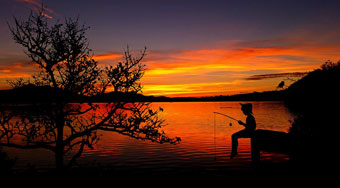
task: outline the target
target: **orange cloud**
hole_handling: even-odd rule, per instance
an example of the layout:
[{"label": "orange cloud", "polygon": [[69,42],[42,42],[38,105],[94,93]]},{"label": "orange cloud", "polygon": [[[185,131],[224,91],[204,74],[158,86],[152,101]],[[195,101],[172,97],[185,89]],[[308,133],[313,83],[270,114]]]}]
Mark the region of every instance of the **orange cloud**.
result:
[{"label": "orange cloud", "polygon": [[13,62],[8,65],[4,66],[0,66],[0,72],[4,73],[5,71],[5,73],[10,72],[27,71],[29,70],[30,71],[36,68],[38,66],[34,64],[29,62]]},{"label": "orange cloud", "polygon": [[[25,62],[14,62],[9,65],[5,66],[0,66],[0,79],[4,80],[22,78],[28,78],[32,76],[37,70],[38,67],[34,64]],[[1,87],[4,87],[2,84]]]},{"label": "orange cloud", "polygon": [[202,83],[198,83],[180,84],[182,83],[176,84],[163,84],[147,85],[143,87],[143,91],[144,93],[148,93],[150,95],[169,95],[182,94],[180,95],[187,94],[191,94],[196,93],[194,94],[210,93],[214,93],[218,92],[221,87],[228,85],[235,85],[240,81],[236,81],[232,82],[222,82]]},{"label": "orange cloud", "polygon": [[15,0],[18,2],[22,2],[28,4],[30,8],[31,9],[36,12],[37,12],[38,14],[43,6],[44,12],[42,12],[42,15],[47,18],[51,19],[54,18],[50,15],[55,14],[54,10],[51,9],[46,7],[45,5],[44,7],[42,1],[36,0]]},{"label": "orange cloud", "polygon": [[[319,67],[324,62],[328,60],[337,61],[340,59],[340,45],[320,45],[317,43],[309,41],[300,41],[298,42],[274,39],[276,40],[251,41],[249,42],[235,41],[231,42],[224,46],[220,46],[212,49],[207,48],[194,50],[148,51],[147,56],[142,61],[148,66],[142,81],[144,95],[190,96],[224,95],[276,89],[277,84],[282,80],[282,75],[295,76],[289,73],[303,72],[307,72]],[[28,77],[32,75],[37,68],[28,63],[20,62],[16,62],[6,66],[0,66],[0,80],[22,77]],[[93,58],[103,65],[109,65],[115,63],[123,57],[123,53],[113,52],[109,52],[102,54],[94,55]]]},{"label": "orange cloud", "polygon": [[[147,66],[147,70],[143,79],[144,93],[152,95],[186,95],[204,95],[209,93],[222,94],[233,94],[243,92],[270,90],[276,87],[278,81],[282,77],[274,77],[270,80],[256,79],[245,79],[255,75],[272,74],[283,75],[280,73],[303,72],[310,71],[318,67],[324,62],[329,59],[335,61],[340,60],[340,55],[335,52],[340,51],[340,45],[317,45],[310,42],[295,44],[290,44],[286,43],[278,44],[279,40],[273,42],[267,41],[257,41],[245,43],[239,41],[235,44],[215,49],[204,49],[166,52],[152,51],[145,60]],[[220,83],[234,83],[232,84],[218,84]],[[275,43],[277,45],[268,45]]]},{"label": "orange cloud", "polygon": [[101,54],[95,55],[94,54],[93,59],[99,62],[100,65],[111,65],[116,63],[123,58],[123,54],[122,53],[114,52],[110,52],[108,53]]},{"label": "orange cloud", "polygon": [[105,60],[115,60],[123,57],[123,54],[115,52],[111,52],[109,53],[94,55],[93,58],[94,59],[98,61]]}]

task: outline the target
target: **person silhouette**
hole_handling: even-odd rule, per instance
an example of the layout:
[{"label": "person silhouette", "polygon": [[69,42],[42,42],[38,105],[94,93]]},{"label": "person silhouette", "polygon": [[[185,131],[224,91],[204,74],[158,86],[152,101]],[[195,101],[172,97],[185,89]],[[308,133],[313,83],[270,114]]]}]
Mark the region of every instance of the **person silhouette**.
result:
[{"label": "person silhouette", "polygon": [[242,112],[247,116],[246,121],[246,123],[243,122],[239,120],[238,122],[239,124],[244,126],[246,128],[242,130],[237,132],[232,135],[232,152],[230,157],[231,159],[237,155],[238,139],[239,138],[251,138],[252,136],[255,132],[256,127],[256,123],[255,119],[253,115],[252,109],[252,105],[253,104],[249,103],[244,104],[240,103]]}]

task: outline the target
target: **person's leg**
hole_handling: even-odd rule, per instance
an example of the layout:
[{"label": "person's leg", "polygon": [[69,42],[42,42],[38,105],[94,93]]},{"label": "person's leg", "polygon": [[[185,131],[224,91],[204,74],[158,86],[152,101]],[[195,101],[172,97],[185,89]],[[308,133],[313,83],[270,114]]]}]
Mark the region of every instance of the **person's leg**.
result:
[{"label": "person's leg", "polygon": [[237,132],[232,135],[232,152],[230,158],[232,159],[236,154],[237,156],[238,140],[240,138],[245,138],[249,137],[249,133],[247,131],[243,130],[242,130],[238,132]]},{"label": "person's leg", "polygon": [[239,132],[235,133],[232,135],[232,153],[236,154],[237,153],[238,141],[238,134],[237,133]]},{"label": "person's leg", "polygon": [[234,133],[232,136],[232,150],[230,158],[232,159],[236,154],[237,156],[238,141],[239,136],[240,138],[240,134],[242,134],[242,131],[241,131]]}]

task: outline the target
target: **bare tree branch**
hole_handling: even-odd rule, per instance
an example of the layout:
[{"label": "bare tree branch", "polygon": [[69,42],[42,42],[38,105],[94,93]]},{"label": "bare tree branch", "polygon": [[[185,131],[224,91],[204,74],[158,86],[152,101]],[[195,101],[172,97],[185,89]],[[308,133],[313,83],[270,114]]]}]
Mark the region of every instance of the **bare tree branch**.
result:
[{"label": "bare tree branch", "polygon": [[[37,104],[30,109],[16,110],[13,115],[0,111],[3,116],[0,120],[0,145],[26,149],[44,148],[54,151],[56,155],[56,165],[59,169],[64,167],[63,155],[76,148],[80,149],[72,158],[69,165],[73,164],[81,154],[85,147],[91,148],[98,140],[97,131],[102,130],[116,132],[133,138],[162,143],[166,142],[174,144],[179,142],[180,138],[169,138],[161,129],[165,121],[158,116],[159,111],[152,109],[149,103],[127,103],[118,101],[109,103],[105,106],[90,103],[84,104],[68,104],[67,95],[95,97],[102,95],[111,87],[114,92],[125,94],[142,92],[140,80],[144,74],[145,66],[142,61],[146,53],[146,47],[137,58],[132,55],[128,46],[122,63],[118,62],[116,66],[104,67],[99,67],[98,62],[93,59],[87,38],[85,34],[89,27],[79,24],[79,19],[65,19],[64,23],[50,24],[42,9],[38,14],[31,13],[26,21],[20,21],[14,17],[15,25],[9,27],[15,42],[21,45],[32,62],[39,65],[40,72],[33,76],[33,82],[21,80],[11,82],[14,87],[20,87],[27,84],[50,87],[63,94],[55,99],[53,103],[46,105]],[[19,139],[11,139],[15,137],[20,138],[20,142],[15,142]]]}]

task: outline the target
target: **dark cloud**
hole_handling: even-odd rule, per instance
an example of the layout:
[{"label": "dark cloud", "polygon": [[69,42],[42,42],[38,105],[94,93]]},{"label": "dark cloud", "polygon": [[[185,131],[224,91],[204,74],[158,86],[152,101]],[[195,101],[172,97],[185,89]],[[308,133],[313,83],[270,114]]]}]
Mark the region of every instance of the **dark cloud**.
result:
[{"label": "dark cloud", "polygon": [[307,72],[292,72],[290,73],[284,73],[268,74],[253,75],[251,76],[244,79],[246,80],[260,80],[276,78],[285,77],[302,77],[309,73]]}]

